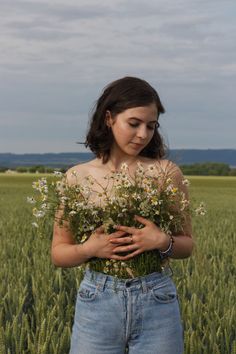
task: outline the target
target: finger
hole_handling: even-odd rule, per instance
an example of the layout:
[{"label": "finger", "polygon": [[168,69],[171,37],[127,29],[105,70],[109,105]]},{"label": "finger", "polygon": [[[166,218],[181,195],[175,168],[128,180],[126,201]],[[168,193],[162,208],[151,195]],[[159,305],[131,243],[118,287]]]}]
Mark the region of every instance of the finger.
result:
[{"label": "finger", "polygon": [[120,231],[122,230],[118,231],[117,231],[109,235],[111,236],[112,234],[112,237],[117,238],[123,235],[124,235],[128,234],[124,231]]},{"label": "finger", "polygon": [[115,254],[111,256],[111,259],[123,261],[128,260],[140,254],[141,252],[141,250],[139,249],[133,252],[128,254],[129,255],[123,256],[117,255]]},{"label": "finger", "polygon": [[129,244],[134,242],[132,238],[130,236],[128,237],[124,237],[120,238],[110,239],[109,242],[115,244]]},{"label": "finger", "polygon": [[104,231],[104,226],[101,226],[99,227],[95,230],[97,234],[98,233],[103,233]]},{"label": "finger", "polygon": [[122,246],[118,246],[115,248],[113,250],[114,253],[127,252],[133,251],[137,249],[138,247],[137,245],[133,244],[128,244],[130,245]]},{"label": "finger", "polygon": [[135,219],[141,223],[145,225],[149,225],[150,224],[150,220],[147,219],[141,216],[137,215],[135,215],[134,218]]},{"label": "finger", "polygon": [[116,225],[113,227],[117,230],[126,231],[126,233],[128,233],[132,234],[138,231],[137,230],[137,229],[133,227],[131,227],[120,225]]}]

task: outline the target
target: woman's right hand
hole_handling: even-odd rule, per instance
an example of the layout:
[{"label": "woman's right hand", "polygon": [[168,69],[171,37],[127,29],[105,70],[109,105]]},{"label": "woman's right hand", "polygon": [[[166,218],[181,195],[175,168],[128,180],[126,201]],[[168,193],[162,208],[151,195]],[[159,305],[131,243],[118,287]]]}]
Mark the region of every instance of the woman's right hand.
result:
[{"label": "woman's right hand", "polygon": [[98,258],[103,258],[112,259],[114,255],[113,249],[117,247],[117,245],[116,244],[112,244],[110,241],[111,238],[121,237],[127,234],[126,232],[122,231],[117,231],[111,234],[107,234],[104,232],[104,228],[105,227],[101,226],[95,230],[91,235],[88,240],[83,243],[83,247],[87,256],[89,256],[89,258],[97,257]]}]

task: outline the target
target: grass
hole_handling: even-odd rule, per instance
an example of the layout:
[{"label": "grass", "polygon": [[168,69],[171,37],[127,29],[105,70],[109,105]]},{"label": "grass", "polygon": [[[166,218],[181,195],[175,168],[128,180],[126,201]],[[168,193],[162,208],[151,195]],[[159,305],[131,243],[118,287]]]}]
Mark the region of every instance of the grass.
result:
[{"label": "grass", "polygon": [[[31,183],[40,176],[31,174],[13,175],[0,174],[0,254],[1,260],[0,281],[1,285],[0,290],[0,354],[63,354],[68,353],[77,287],[82,277],[77,268],[69,269],[61,269],[53,266],[50,259],[50,246],[52,234],[51,224],[47,225],[45,236],[40,238],[31,227],[31,206],[26,203],[26,196],[31,195]],[[234,248],[236,241],[236,214],[235,210],[236,194],[236,177],[197,177],[189,177],[191,199],[198,201],[205,200],[208,210],[207,215],[203,218],[193,220],[193,233],[196,246],[192,257],[185,260],[176,260],[171,262],[174,273],[174,278],[179,294],[181,309],[185,331],[185,354],[236,353],[236,339],[235,273],[236,255]]]}]

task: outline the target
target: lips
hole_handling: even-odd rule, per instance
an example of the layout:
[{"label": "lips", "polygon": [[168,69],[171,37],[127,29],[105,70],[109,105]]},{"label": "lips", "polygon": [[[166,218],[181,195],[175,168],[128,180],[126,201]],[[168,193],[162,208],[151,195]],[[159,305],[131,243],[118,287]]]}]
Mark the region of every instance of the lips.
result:
[{"label": "lips", "polygon": [[133,144],[140,146],[145,146],[143,144],[131,142]]},{"label": "lips", "polygon": [[140,147],[144,147],[144,145],[143,144],[139,144],[135,143],[132,142],[131,144],[138,148]]}]

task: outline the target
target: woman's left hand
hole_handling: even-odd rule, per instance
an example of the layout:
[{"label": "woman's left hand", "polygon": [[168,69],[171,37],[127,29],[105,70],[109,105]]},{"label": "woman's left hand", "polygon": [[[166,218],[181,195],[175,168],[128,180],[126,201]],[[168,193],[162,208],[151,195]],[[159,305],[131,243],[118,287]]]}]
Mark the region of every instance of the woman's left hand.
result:
[{"label": "woman's left hand", "polygon": [[[160,229],[156,224],[149,220],[143,217],[139,216],[135,216],[136,220],[146,226],[140,229],[134,227],[122,226],[119,225],[115,227],[118,232],[118,230],[127,232],[130,235],[121,237],[110,239],[110,242],[118,245],[114,250],[114,255],[113,259],[120,260],[127,260],[132,258],[145,251],[156,249],[163,250],[167,249],[169,242],[169,236]],[[131,252],[124,256],[119,255],[120,252]]]}]

